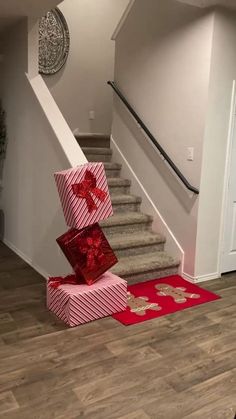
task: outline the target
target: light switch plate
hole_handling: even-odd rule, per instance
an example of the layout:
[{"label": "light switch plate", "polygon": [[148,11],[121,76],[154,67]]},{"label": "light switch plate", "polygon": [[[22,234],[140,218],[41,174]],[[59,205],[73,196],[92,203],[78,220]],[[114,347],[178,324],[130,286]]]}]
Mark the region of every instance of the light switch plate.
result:
[{"label": "light switch plate", "polygon": [[89,113],[89,120],[94,120],[95,118],[95,111],[94,110],[90,110]]},{"label": "light switch plate", "polygon": [[188,147],[187,150],[187,160],[189,161],[193,161],[194,159],[194,148],[192,147]]}]

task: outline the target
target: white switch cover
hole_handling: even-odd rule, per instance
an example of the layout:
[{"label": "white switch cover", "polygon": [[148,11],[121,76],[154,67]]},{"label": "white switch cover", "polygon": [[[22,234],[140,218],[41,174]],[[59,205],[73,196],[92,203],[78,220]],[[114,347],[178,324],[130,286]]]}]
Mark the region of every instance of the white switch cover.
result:
[{"label": "white switch cover", "polygon": [[95,111],[94,110],[90,110],[89,113],[89,120],[94,120],[95,118]]},{"label": "white switch cover", "polygon": [[187,150],[187,160],[189,161],[193,161],[194,159],[194,148],[192,147],[188,147]]}]

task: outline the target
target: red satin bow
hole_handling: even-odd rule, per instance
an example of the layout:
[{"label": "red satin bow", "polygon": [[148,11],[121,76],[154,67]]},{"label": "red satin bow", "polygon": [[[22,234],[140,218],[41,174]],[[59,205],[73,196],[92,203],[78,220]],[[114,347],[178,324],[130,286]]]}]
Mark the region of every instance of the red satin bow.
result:
[{"label": "red satin bow", "polygon": [[94,201],[92,194],[96,196],[100,201],[104,201],[107,195],[108,194],[104,191],[96,187],[97,182],[96,178],[92,172],[88,170],[86,170],[84,180],[77,184],[73,184],[72,187],[74,194],[75,194],[80,198],[82,198],[86,200],[86,205],[87,203],[88,210],[90,213],[95,210],[97,210],[97,206]]},{"label": "red satin bow", "polygon": [[65,277],[55,277],[49,278],[49,280],[48,282],[51,287],[56,289],[60,286],[66,284],[78,285],[78,283],[74,275],[69,275]]},{"label": "red satin bow", "polygon": [[94,231],[90,237],[84,238],[80,238],[79,241],[79,248],[81,253],[85,255],[86,255],[87,259],[86,264],[88,269],[93,269],[104,262],[105,256],[102,250],[101,249],[102,242],[102,238],[99,232],[95,231]]}]

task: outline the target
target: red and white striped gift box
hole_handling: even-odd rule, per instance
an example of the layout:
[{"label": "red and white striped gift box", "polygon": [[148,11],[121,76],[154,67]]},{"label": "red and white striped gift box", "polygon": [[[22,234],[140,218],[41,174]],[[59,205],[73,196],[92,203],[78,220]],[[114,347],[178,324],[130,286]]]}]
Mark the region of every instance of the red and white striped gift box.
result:
[{"label": "red and white striped gift box", "polygon": [[[54,173],[54,175],[60,198],[66,222],[69,227],[80,229],[105,219],[113,215],[112,205],[109,193],[105,171],[103,163],[88,163],[75,168]],[[92,175],[93,179],[91,183],[85,178]],[[80,188],[80,192],[77,194],[74,188]],[[90,188],[92,182],[96,186]],[[93,208],[88,206],[92,203]]]},{"label": "red and white striped gift box", "polygon": [[84,284],[78,285],[72,285],[70,284],[62,285],[56,288],[47,283],[47,307],[62,320],[71,327],[77,326],[91,321],[105,317],[125,310],[127,306],[127,282],[110,272],[107,272],[102,275],[99,281],[90,286]]}]

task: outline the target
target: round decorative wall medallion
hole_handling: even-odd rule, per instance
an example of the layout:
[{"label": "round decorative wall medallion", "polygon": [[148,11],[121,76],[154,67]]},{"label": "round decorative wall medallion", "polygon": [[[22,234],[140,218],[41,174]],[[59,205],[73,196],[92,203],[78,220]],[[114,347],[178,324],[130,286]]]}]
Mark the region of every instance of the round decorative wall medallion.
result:
[{"label": "round decorative wall medallion", "polygon": [[60,70],[65,63],[67,59],[69,53],[70,39],[68,26],[66,21],[61,11],[57,8],[46,13],[48,14],[40,19],[39,26],[39,73],[49,75],[54,74]]}]

